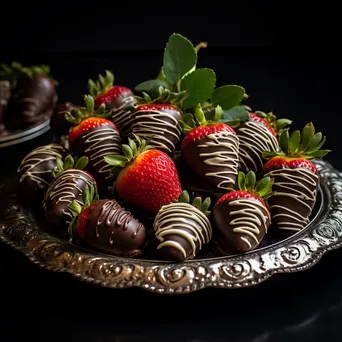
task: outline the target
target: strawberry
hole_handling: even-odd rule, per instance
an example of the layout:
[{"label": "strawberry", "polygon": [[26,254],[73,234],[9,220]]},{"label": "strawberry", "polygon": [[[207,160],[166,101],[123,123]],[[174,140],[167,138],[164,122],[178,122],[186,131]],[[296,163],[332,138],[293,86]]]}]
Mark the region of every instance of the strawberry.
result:
[{"label": "strawberry", "polygon": [[213,209],[213,219],[215,223],[216,233],[219,250],[223,254],[229,254],[233,252],[247,252],[257,247],[264,237],[268,230],[271,219],[270,213],[265,201],[272,196],[272,188],[273,180],[269,177],[262,178],[256,185],[256,177],[254,172],[250,171],[246,174],[240,171],[238,178],[238,190],[226,193],[217,201]]},{"label": "strawberry", "polygon": [[94,178],[91,174],[84,170],[88,162],[88,157],[82,157],[76,160],[70,155],[68,155],[63,162],[60,158],[56,158],[57,165],[52,172],[54,179],[50,184],[46,192],[43,202],[43,208],[45,212],[45,218],[53,227],[53,229],[57,229],[60,234],[65,235],[72,219],[72,212],[67,206],[74,200],[83,205],[82,195],[86,186],[98,186]]},{"label": "strawberry", "polygon": [[181,144],[181,151],[182,159],[186,168],[184,172],[186,182],[188,187],[196,191],[219,192],[223,192],[233,189],[235,185],[238,172],[238,156],[239,140],[233,128],[222,122],[218,122],[222,114],[221,106],[216,107],[214,120],[209,121],[206,119],[203,111],[199,104],[195,110],[196,123],[190,113],[186,114],[181,122],[183,129],[186,134]]},{"label": "strawberry", "polygon": [[100,73],[97,82],[90,79],[88,81],[88,87],[89,93],[95,98],[95,108],[100,107],[103,103],[106,107],[106,109],[111,111],[111,119],[118,128],[122,137],[127,137],[131,132],[131,121],[130,110],[126,108],[133,107],[136,103],[132,90],[126,87],[118,85],[114,85],[114,75],[110,71],[106,70],[106,75],[104,78]]},{"label": "strawberry", "polygon": [[92,96],[86,94],[85,99],[86,106],[79,109],[74,109],[66,116],[68,121],[74,125],[69,132],[68,139],[71,151],[79,156],[85,155],[89,158],[88,170],[92,173],[101,185],[107,185],[112,182],[111,172],[111,167],[104,161],[103,156],[114,154],[119,154],[121,150],[121,138],[118,130],[114,123],[104,117],[110,115],[110,112],[104,110],[104,105],[99,107],[95,113],[94,108],[94,100]]},{"label": "strawberry", "polygon": [[150,145],[157,149],[162,151],[170,155],[175,151],[177,145],[180,140],[181,132],[181,128],[179,122],[182,118],[182,112],[178,105],[185,98],[185,92],[176,93],[172,93],[167,89],[160,87],[157,95],[153,98],[149,95],[143,92],[143,97],[137,97],[138,103],[132,114],[132,132],[137,136],[141,138],[150,140]]},{"label": "strawberry", "polygon": [[83,193],[83,205],[76,201],[72,201],[67,207],[73,212],[73,218],[69,226],[69,234],[80,244],[94,248],[106,253],[118,256],[127,257],[139,256],[143,251],[146,244],[146,231],[144,225],[138,220],[133,217],[131,213],[122,207],[114,200],[103,199],[99,200],[95,186],[87,186]]},{"label": "strawberry", "polygon": [[264,175],[274,178],[274,195],[269,201],[270,209],[272,217],[272,225],[281,231],[295,232],[301,230],[308,224],[311,213],[316,200],[319,178],[317,170],[315,166],[310,160],[314,158],[319,158],[324,156],[331,150],[320,150],[326,139],[321,133],[315,133],[315,129],[313,123],[309,123],[302,129],[302,133],[298,130],[289,135],[288,129],[284,130],[279,137],[279,142],[281,150],[277,152],[271,151],[264,151],[263,158],[268,159],[263,168]]},{"label": "strawberry", "polygon": [[184,190],[178,200],[162,207],[155,218],[153,225],[156,239],[160,241],[157,246],[157,254],[165,260],[181,262],[187,259],[194,259],[198,254],[210,241],[212,237],[212,227],[209,219],[210,211],[207,211],[211,204],[210,197],[206,198],[202,203],[202,198],[196,197],[190,204],[190,197],[187,191]]},{"label": "strawberry", "polygon": [[8,125],[15,127],[28,124],[47,119],[51,116],[57,101],[57,97],[56,88],[57,82],[49,76],[50,69],[47,65],[24,67],[20,63],[14,62],[9,66],[3,63],[0,73],[0,78],[7,79],[11,84],[12,89],[11,90],[12,94],[8,106]]},{"label": "strawberry", "polygon": [[291,124],[292,121],[285,119],[276,119],[276,116],[272,113],[266,113],[259,111],[249,113],[249,117],[245,122],[241,122],[235,129],[240,141],[239,158],[239,167],[244,171],[253,170],[254,172],[258,172],[262,170],[263,163],[262,152],[266,150],[277,152],[279,149],[277,135],[281,133],[286,126]]},{"label": "strawberry", "polygon": [[112,174],[116,175],[115,190],[125,205],[132,207],[136,209],[145,211],[151,214],[156,214],[162,206],[170,203],[178,198],[182,191],[176,167],[172,159],[165,153],[159,150],[153,149],[151,145],[147,145],[147,141],[136,136],[137,145],[134,140],[129,139],[129,144],[122,144],[122,150],[124,155],[114,155],[104,157],[108,164],[114,166]]}]

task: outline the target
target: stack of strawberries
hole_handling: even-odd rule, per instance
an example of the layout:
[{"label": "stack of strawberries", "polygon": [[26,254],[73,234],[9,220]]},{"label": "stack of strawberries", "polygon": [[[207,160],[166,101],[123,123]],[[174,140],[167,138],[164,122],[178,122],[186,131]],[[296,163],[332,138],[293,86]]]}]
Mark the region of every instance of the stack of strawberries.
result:
[{"label": "stack of strawberries", "polygon": [[148,246],[154,250],[156,258],[179,262],[196,257],[211,241],[215,241],[221,254],[243,253],[256,248],[269,231],[294,233],[305,228],[309,221],[317,196],[320,175],[311,159],[324,157],[330,151],[321,149],[326,139],[320,133],[316,133],[313,124],[309,123],[301,130],[290,131],[291,120],[277,119],[274,114],[253,110],[243,102],[249,99],[244,88],[236,85],[216,86],[216,75],[212,69],[196,67],[199,49],[207,44],[201,43],[194,47],[190,41],[178,34],[173,34],[166,44],[162,67],[157,77],[139,84],[134,91],[120,85],[114,85],[114,75],[108,71],[96,81],[89,80],[89,94],[84,97],[85,102],[83,106],[66,103],[58,106],[50,122],[59,146],[63,143],[61,155],[56,157],[51,148],[40,149],[36,156],[24,159],[19,169],[21,186],[29,184],[33,191],[39,186],[44,194],[41,199],[46,219],[57,233],[65,233],[80,244],[118,256],[140,256]]}]

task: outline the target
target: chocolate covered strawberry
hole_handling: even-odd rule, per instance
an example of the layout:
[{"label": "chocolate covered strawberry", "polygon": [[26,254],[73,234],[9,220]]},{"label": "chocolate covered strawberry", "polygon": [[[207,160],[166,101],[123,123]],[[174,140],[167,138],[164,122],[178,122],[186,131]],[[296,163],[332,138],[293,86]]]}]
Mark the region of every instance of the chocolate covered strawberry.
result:
[{"label": "chocolate covered strawberry", "polygon": [[[181,145],[182,160],[187,168],[185,174],[187,186],[194,190],[212,192],[225,192],[234,188],[238,173],[238,161],[239,139],[232,127],[222,122],[217,122],[222,114],[222,109],[218,106],[215,110],[216,114],[214,120],[210,121],[205,118],[204,113],[201,106],[197,106],[195,112],[195,117],[197,123],[186,115],[182,125],[186,133]],[[196,126],[193,128],[187,124],[191,123]]]},{"label": "chocolate covered strawberry", "polygon": [[249,118],[245,122],[241,122],[239,126],[234,128],[239,138],[240,145],[239,152],[239,165],[241,170],[246,171],[252,170],[255,172],[261,172],[264,161],[261,154],[266,150],[275,152],[279,150],[279,146],[277,137],[287,125],[291,125],[292,121],[285,119],[277,119],[273,113],[265,113],[258,111],[249,113]]},{"label": "chocolate covered strawberry", "polygon": [[149,214],[156,214],[162,206],[170,203],[178,199],[182,191],[176,167],[173,161],[167,154],[148,145],[146,141],[136,136],[137,145],[132,139],[129,139],[129,144],[122,144],[123,155],[106,156],[105,159],[109,165],[114,166],[113,173],[116,177],[115,188],[118,195],[125,205],[147,212]]},{"label": "chocolate covered strawberry", "polygon": [[106,75],[103,77],[100,73],[97,82],[90,79],[88,82],[89,93],[95,98],[95,107],[97,108],[103,104],[106,106],[106,109],[111,111],[111,119],[117,127],[122,137],[127,137],[131,132],[132,127],[130,114],[131,110],[126,108],[136,105],[136,101],[133,92],[129,88],[119,85],[114,85],[114,75],[110,71],[106,70]]},{"label": "chocolate covered strawberry", "polygon": [[47,65],[23,67],[20,63],[14,62],[9,66],[3,64],[0,77],[11,82],[12,94],[8,107],[9,114],[8,115],[9,125],[17,126],[23,124],[28,124],[42,120],[47,119],[51,116],[57,101],[56,86],[57,82],[49,76],[50,69]]},{"label": "chocolate covered strawberry", "polygon": [[52,171],[55,178],[50,184],[46,192],[43,204],[43,208],[45,212],[45,217],[48,222],[52,224],[53,229],[63,234],[67,234],[69,225],[73,217],[71,209],[67,206],[74,200],[83,206],[83,192],[86,186],[97,186],[95,179],[90,173],[84,170],[88,161],[88,157],[82,157],[76,160],[70,155],[67,155],[64,162],[59,158],[56,159],[57,164],[56,168]]},{"label": "chocolate covered strawberry", "polygon": [[85,156],[89,158],[89,162],[87,168],[94,176],[100,185],[107,185],[112,183],[111,168],[104,160],[104,156],[121,153],[121,138],[118,130],[114,123],[104,117],[108,116],[110,113],[104,110],[104,105],[100,106],[95,112],[94,105],[94,100],[92,96],[86,94],[85,99],[86,107],[79,109],[73,109],[66,117],[74,126],[69,129],[68,139],[70,151],[79,156]]},{"label": "chocolate covered strawberry", "polygon": [[272,194],[272,188],[273,180],[269,177],[262,178],[256,185],[256,177],[254,171],[249,171],[246,175],[242,172],[239,173],[238,181],[239,189],[225,194],[218,200],[213,209],[213,219],[215,223],[215,227],[216,237],[219,249],[222,254],[230,254],[236,252],[246,252],[251,250],[258,246],[267,232],[271,219],[270,213],[265,202]]},{"label": "chocolate covered strawberry", "polygon": [[180,140],[182,130],[179,122],[182,118],[183,113],[178,106],[181,101],[185,98],[185,92],[176,93],[172,93],[167,89],[160,87],[158,95],[152,99],[148,94],[144,93],[142,98],[138,98],[138,103],[135,109],[131,114],[133,119],[132,125],[133,129],[133,134],[141,138],[150,140],[149,144],[155,148],[164,152],[170,155],[175,151],[176,147]]},{"label": "chocolate covered strawberry", "polygon": [[11,95],[11,86],[9,81],[5,80],[4,81],[0,81],[0,133],[4,131],[5,128],[4,121],[7,108]]},{"label": "chocolate covered strawberry", "polygon": [[69,233],[80,244],[94,248],[103,252],[117,256],[128,257],[140,256],[146,244],[146,231],[144,225],[138,220],[134,218],[130,212],[126,210],[115,200],[103,199],[96,199],[96,186],[89,187],[91,188],[86,188],[83,194],[83,206],[76,201],[71,202],[68,207],[72,210],[74,217],[69,227]]},{"label": "chocolate covered strawberry", "polygon": [[310,160],[314,158],[320,158],[326,155],[331,150],[320,150],[327,138],[323,137],[321,132],[315,133],[315,129],[313,123],[307,123],[300,133],[299,129],[290,135],[287,129],[280,135],[279,140],[281,150],[279,152],[267,151],[263,153],[263,158],[270,159],[264,164],[263,171],[265,175],[274,178],[274,195],[270,198],[269,203],[272,219],[272,226],[279,230],[293,232],[301,230],[308,224],[311,213],[316,200],[319,178],[317,170],[315,166]]},{"label": "chocolate covered strawberry", "polygon": [[188,193],[185,189],[177,201],[163,206],[158,212],[155,218],[153,225],[155,236],[158,241],[157,250],[157,255],[165,260],[181,262],[187,259],[194,259],[207,243],[208,244],[212,237],[212,227],[208,217],[210,214],[209,208],[211,204],[210,198],[206,198],[202,203],[202,198],[196,197],[190,204],[190,198]]}]

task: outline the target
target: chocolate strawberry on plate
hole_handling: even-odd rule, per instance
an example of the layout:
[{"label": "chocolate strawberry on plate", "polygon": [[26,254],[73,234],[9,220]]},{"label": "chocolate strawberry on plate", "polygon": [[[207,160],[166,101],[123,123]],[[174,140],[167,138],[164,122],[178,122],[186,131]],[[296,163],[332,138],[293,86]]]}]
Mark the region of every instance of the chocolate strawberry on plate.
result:
[{"label": "chocolate strawberry on plate", "polygon": [[105,156],[106,163],[113,167],[112,173],[116,177],[115,184],[115,189],[117,193],[124,205],[145,212],[146,215],[156,214],[162,206],[170,203],[178,199],[182,191],[180,182],[176,167],[173,161],[167,154],[162,151],[154,149],[152,146],[147,144],[147,141],[136,136],[135,139],[137,143],[133,140],[129,138],[129,144],[122,144],[123,155],[111,155]]},{"label": "chocolate strawberry on plate", "polygon": [[292,123],[292,121],[287,119],[276,119],[276,116],[271,112],[266,114],[260,111],[259,111],[249,113],[249,118],[245,122],[241,122],[238,127],[234,127],[239,139],[239,166],[241,170],[246,171],[251,170],[255,172],[260,172],[264,163],[262,156],[263,151],[271,151],[276,152],[279,150],[279,146],[277,136],[281,133],[284,128]]},{"label": "chocolate strawberry on plate", "polygon": [[331,151],[329,150],[320,150],[326,141],[321,132],[315,133],[315,129],[313,123],[307,123],[300,133],[299,129],[290,135],[287,129],[280,135],[279,140],[281,151],[277,152],[267,151],[263,153],[264,158],[269,159],[265,164],[263,168],[264,175],[274,178],[274,194],[269,200],[269,204],[272,217],[272,226],[279,231],[292,233],[303,229],[308,223],[313,208],[316,201],[319,182],[319,177],[318,172],[315,166],[310,160],[316,158],[321,158]]},{"label": "chocolate strawberry on plate", "polygon": [[233,128],[222,122],[218,122],[222,111],[219,106],[215,109],[216,113],[216,118],[212,121],[207,121],[201,106],[197,106],[195,112],[195,117],[197,124],[193,119],[194,128],[183,123],[183,129],[187,126],[186,134],[182,141],[181,147],[182,162],[188,170],[184,171],[185,182],[188,187],[196,191],[203,191],[216,193],[225,192],[234,188],[236,183],[238,172],[238,161],[239,139]]},{"label": "chocolate strawberry on plate", "polygon": [[63,162],[60,158],[56,159],[57,164],[56,168],[52,171],[55,178],[50,184],[46,192],[43,202],[43,208],[45,212],[45,218],[51,225],[52,230],[63,235],[67,234],[69,225],[73,217],[71,209],[67,206],[74,200],[76,201],[81,205],[83,205],[83,192],[86,186],[98,186],[93,176],[88,172],[84,170],[88,161],[88,157],[82,157],[76,160],[70,155],[68,155]]},{"label": "chocolate strawberry on plate", "polygon": [[132,90],[121,85],[114,85],[114,74],[107,70],[105,77],[100,74],[96,82],[90,79],[88,81],[88,87],[89,93],[95,98],[95,108],[100,107],[103,103],[106,107],[106,109],[111,111],[111,119],[118,129],[122,138],[126,138],[131,134],[132,128],[131,110],[126,108],[136,105],[136,101]]},{"label": "chocolate strawberry on plate", "polygon": [[212,227],[209,219],[210,211],[207,211],[211,204],[210,198],[206,198],[202,203],[202,198],[196,197],[190,204],[190,198],[188,192],[184,190],[178,200],[172,203],[162,206],[155,218],[153,225],[155,236],[158,241],[157,250],[157,255],[165,260],[180,262],[189,259],[195,258],[198,254],[210,241],[212,237]]},{"label": "chocolate strawberry on plate", "polygon": [[98,199],[96,193],[96,188],[94,185],[85,189],[83,193],[83,207],[76,201],[72,201],[68,207],[72,210],[74,217],[70,224],[69,231],[70,235],[81,245],[88,246],[112,255],[126,257],[135,257],[141,255],[147,242],[145,228],[143,224],[138,220],[128,211],[123,208],[116,200],[102,199]]},{"label": "chocolate strawberry on plate", "polygon": [[269,210],[265,202],[272,194],[272,188],[273,180],[269,177],[262,178],[256,185],[256,177],[254,171],[249,171],[246,175],[240,171],[238,181],[239,189],[225,194],[218,200],[213,209],[213,218],[215,225],[215,236],[217,240],[219,251],[223,254],[231,254],[237,252],[247,252],[257,247],[263,239],[269,228],[271,217]]},{"label": "chocolate strawberry on plate", "polygon": [[72,111],[66,114],[67,120],[73,124],[69,131],[68,137],[69,147],[71,152],[78,156],[86,156],[89,160],[87,168],[95,178],[100,185],[106,186],[112,183],[111,168],[105,161],[104,157],[108,155],[121,153],[121,138],[118,130],[114,123],[107,119],[110,112],[104,110],[104,105],[100,106],[95,112],[94,104],[94,100],[92,96],[86,94],[85,99],[85,107],[78,109],[72,109]]}]

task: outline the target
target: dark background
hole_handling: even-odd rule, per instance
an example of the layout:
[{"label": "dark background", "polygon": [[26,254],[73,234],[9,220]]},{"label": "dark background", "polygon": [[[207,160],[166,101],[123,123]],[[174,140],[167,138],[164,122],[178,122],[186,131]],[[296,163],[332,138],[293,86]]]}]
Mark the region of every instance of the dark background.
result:
[{"label": "dark background", "polygon": [[[213,68],[217,75],[217,85],[236,84],[244,86],[250,97],[248,104],[254,109],[273,112],[279,117],[287,117],[294,120],[294,128],[299,128],[311,120],[327,137],[326,147],[334,150],[326,158],[342,171],[340,102],[341,90],[339,75],[341,71],[338,47],[338,24],[334,8],[304,8],[303,12],[296,7],[278,5],[277,10],[266,2],[261,6],[226,3],[224,7],[216,2],[187,6],[183,3],[127,5],[112,2],[113,8],[104,3],[71,7],[47,3],[40,5],[20,5],[21,14],[11,5],[0,15],[4,29],[1,37],[0,60],[7,62],[14,60],[24,63],[51,64],[52,75],[59,81],[58,93],[60,102],[69,101],[80,103],[87,90],[87,80],[108,69],[114,72],[117,84],[133,87],[142,81],[155,77],[161,65],[164,46],[171,33],[178,32],[196,44],[200,41],[208,41],[208,48],[200,51],[198,66]],[[228,341],[283,341],[309,339],[315,341],[330,340],[339,341],[339,324],[342,320],[341,298],[342,280],[341,275],[342,255],[340,250],[330,252],[312,269],[296,274],[276,275],[265,283],[249,289],[233,290],[206,290],[186,296],[172,296],[152,295],[141,290],[108,290],[82,284],[68,276],[43,271],[9,248],[1,244],[0,249],[0,288],[2,299],[0,324],[8,342],[33,334],[37,340],[58,340],[62,339],[94,341]],[[48,134],[29,143],[0,152],[4,161],[0,176],[13,175],[21,159],[30,149],[49,141],[52,137]]]}]

